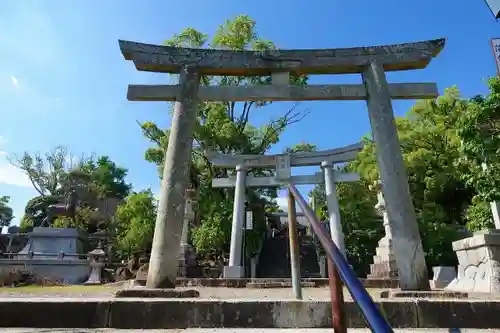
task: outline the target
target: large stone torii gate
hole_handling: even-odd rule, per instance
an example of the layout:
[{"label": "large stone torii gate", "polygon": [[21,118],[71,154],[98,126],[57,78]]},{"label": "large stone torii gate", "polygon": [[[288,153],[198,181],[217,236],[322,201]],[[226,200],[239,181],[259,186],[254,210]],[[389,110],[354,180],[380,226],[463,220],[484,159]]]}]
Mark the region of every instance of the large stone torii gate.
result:
[{"label": "large stone torii gate", "polygon": [[[412,70],[425,68],[444,46],[445,39],[438,39],[413,43],[353,48],[306,50],[236,51],[208,49],[195,49],[153,45],[120,40],[119,45],[124,58],[133,62],[137,70],[180,74],[179,83],[175,85],[129,85],[127,97],[132,101],[175,101],[168,147],[166,153],[159,204],[147,283],[148,288],[168,288],[175,287],[176,274],[185,203],[184,192],[187,186],[187,175],[199,100],[235,101],[340,100],[366,100],[374,140],[377,147],[377,158],[382,188],[392,226],[396,261],[400,274],[400,285],[402,289],[425,289],[429,287],[424,255],[396,129],[391,99],[411,99],[434,98],[439,95],[435,83],[408,83],[388,84],[384,71]],[[289,85],[289,75],[314,74],[361,73],[364,84],[312,85],[304,87]],[[272,84],[265,86],[231,86],[199,87],[201,75],[272,76]]]}]

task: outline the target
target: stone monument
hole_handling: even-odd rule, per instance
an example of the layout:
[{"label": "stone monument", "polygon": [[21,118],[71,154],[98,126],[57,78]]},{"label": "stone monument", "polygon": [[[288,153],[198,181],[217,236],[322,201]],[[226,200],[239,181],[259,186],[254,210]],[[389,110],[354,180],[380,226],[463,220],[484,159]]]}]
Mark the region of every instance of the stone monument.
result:
[{"label": "stone monument", "polygon": [[[444,39],[411,43],[342,49],[242,51],[186,48],[145,44],[120,40],[119,45],[124,58],[133,62],[137,70],[143,71],[180,74],[178,85],[130,85],[128,91],[128,99],[138,101],[174,101],[175,105],[171,124],[168,148],[165,155],[165,162],[147,286],[153,288],[170,288],[176,286],[177,264],[184,217],[184,192],[188,184],[186,171],[189,165],[199,101],[290,101],[313,100],[366,100],[374,140],[376,144],[377,159],[382,187],[392,228],[395,257],[400,273],[400,284],[402,289],[429,289],[429,281],[421,242],[400,147],[391,100],[433,98],[438,96],[437,86],[432,83],[406,83],[388,84],[385,71],[424,69],[444,46]],[[289,75],[330,74],[358,73],[362,76],[363,84],[323,85],[311,85],[305,86],[289,85]],[[200,87],[201,75],[271,76],[276,78],[270,85],[254,86],[214,86]]]},{"label": "stone monument", "polygon": [[444,289],[452,291],[477,292],[500,292],[500,230],[486,230],[488,231],[477,232],[471,237],[459,240],[452,243],[453,249],[456,253],[458,260],[458,264],[457,277]]},{"label": "stone monument", "polygon": [[370,273],[367,278],[386,278],[391,279],[396,278],[399,276],[394,253],[392,238],[391,225],[387,211],[383,194],[380,190],[380,181],[375,181],[370,187],[371,190],[376,190],[378,201],[375,207],[376,211],[383,218],[384,233],[384,237],[379,240],[376,250],[376,254],[373,258],[373,264],[370,265]]},{"label": "stone monument", "polygon": [[0,259],[0,267],[19,268],[27,268],[33,271],[36,275],[60,281],[61,283],[74,284],[83,283],[89,276],[90,268],[84,245],[87,236],[82,230],[71,228],[56,228],[36,227],[28,235],[29,239],[27,245],[11,259]]}]

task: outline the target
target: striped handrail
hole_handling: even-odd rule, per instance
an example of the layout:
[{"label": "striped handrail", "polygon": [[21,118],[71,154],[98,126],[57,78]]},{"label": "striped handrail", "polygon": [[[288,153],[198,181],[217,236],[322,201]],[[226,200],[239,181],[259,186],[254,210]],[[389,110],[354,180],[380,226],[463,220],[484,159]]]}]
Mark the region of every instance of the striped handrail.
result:
[{"label": "striped handrail", "polygon": [[343,255],[322,226],[317,216],[309,206],[294,185],[290,184],[288,187],[299,206],[308,219],[311,226],[315,234],[318,238],[328,257],[335,265],[342,280],[349,291],[353,299],[360,309],[372,332],[379,333],[392,333],[393,331],[391,327],[376,306],[373,300],[351,268]]}]

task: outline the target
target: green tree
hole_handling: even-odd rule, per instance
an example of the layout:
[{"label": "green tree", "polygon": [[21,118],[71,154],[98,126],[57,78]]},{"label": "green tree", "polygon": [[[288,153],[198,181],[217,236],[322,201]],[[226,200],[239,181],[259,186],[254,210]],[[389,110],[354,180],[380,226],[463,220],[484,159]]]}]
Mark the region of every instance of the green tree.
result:
[{"label": "green tree", "polygon": [[500,200],[500,159],[499,155],[500,151],[500,79],[496,77],[488,79],[489,93],[485,96],[477,96],[468,102],[462,111],[457,128],[457,133],[461,142],[460,148],[463,155],[462,161],[466,160],[470,171],[463,174],[464,180],[477,191],[479,198],[485,202],[496,201]]},{"label": "green tree", "polygon": [[113,228],[116,235],[117,248],[119,253],[124,257],[138,251],[148,251],[151,247],[153,238],[157,209],[156,200],[151,190],[150,189],[131,193],[118,208],[113,221]]},{"label": "green tree", "polygon": [[[462,158],[461,141],[457,133],[461,118],[468,108],[468,104],[460,95],[459,91],[455,86],[445,90],[444,94],[435,100],[418,101],[405,116],[396,119],[403,157],[406,165],[410,188],[417,216],[417,219],[428,266],[437,265],[452,265],[457,261],[452,250],[451,243],[458,238],[457,227],[467,224],[466,215],[467,208],[475,194],[475,190],[464,181],[464,175],[469,174],[474,164]],[[362,177],[371,181],[375,180],[378,176],[375,154],[375,146],[369,138],[365,138],[366,145],[363,151],[359,154],[358,159],[351,164],[352,168],[361,173]]]},{"label": "green tree", "polygon": [[[462,175],[469,172],[470,165],[466,163],[457,163],[460,159],[460,141],[456,133],[457,123],[464,107],[463,101],[457,88],[453,87],[445,90],[445,94],[434,100],[418,101],[405,117],[401,117],[396,119],[403,157],[406,165],[410,188],[414,204],[417,211],[421,210],[426,202],[434,202],[441,206],[445,214],[443,223],[451,223],[464,224],[463,214],[474,194],[474,190],[466,185],[462,179]],[[375,154],[375,147],[372,141],[365,139],[366,144],[364,149],[353,164],[354,169],[362,174],[363,178],[372,181],[378,178]]]},{"label": "green tree", "polygon": [[90,232],[95,231],[102,216],[96,213],[97,200],[105,200],[109,197],[123,199],[128,195],[131,187],[125,180],[127,169],[118,166],[107,156],[84,156],[77,158],[62,146],[58,146],[54,149],[43,155],[39,153],[30,153],[26,152],[20,157],[13,155],[9,157],[10,162],[27,174],[35,189],[40,195],[30,200],[25,207],[25,214],[21,220],[20,226],[23,231],[39,225],[46,216],[46,210],[49,205],[60,204],[64,203],[64,196],[72,189],[76,189],[80,200],[75,224],[70,218],[61,217],[54,221],[54,226],[61,226],[68,225],[74,227],[79,227]]},{"label": "green tree", "polygon": [[[369,266],[372,262],[375,251],[378,241],[383,235],[383,224],[381,219],[375,211],[374,207],[377,201],[376,194],[369,190],[367,181],[363,180],[359,182],[345,183],[337,183],[337,193],[341,217],[342,228],[345,238],[346,255],[349,262],[358,276],[365,276],[369,271]],[[328,210],[326,202],[325,186],[322,184],[316,186],[308,195],[314,198],[316,212],[320,218],[324,223],[328,224]],[[345,167],[339,170],[347,171]]]},{"label": "green tree", "polygon": [[[281,134],[288,126],[301,120],[306,115],[293,107],[281,116],[260,127],[253,126],[250,122],[252,112],[269,104],[268,102],[202,102],[199,107],[190,168],[190,181],[198,190],[201,225],[193,230],[193,242],[198,253],[205,253],[215,249],[219,253],[227,250],[229,244],[231,216],[234,196],[230,190],[211,188],[212,178],[226,177],[234,172],[214,168],[207,158],[206,151],[213,151],[223,153],[256,154],[264,154],[273,144],[277,143]],[[201,48],[205,47],[235,50],[253,49],[259,51],[275,49],[274,44],[257,36],[254,20],[245,15],[241,15],[227,21],[218,28],[210,42],[207,35],[191,27],[165,41],[165,45]],[[146,151],[145,158],[158,166],[160,177],[163,169],[165,150],[168,145],[169,129],[163,130],[150,121],[140,124],[144,136],[154,144]],[[233,86],[263,84],[270,84],[270,77],[254,77],[224,76],[218,77],[204,76],[201,81],[201,85],[229,85]],[[258,198],[262,195],[272,198],[276,196],[276,191],[272,189],[263,189],[257,191],[248,191],[251,198]],[[295,84],[306,84],[307,76],[291,77],[291,82]],[[252,175],[271,175],[273,170],[251,170]],[[262,228],[265,219],[256,222],[256,228]],[[208,235],[213,235],[214,239],[208,239]],[[256,197],[250,194],[256,192]]]},{"label": "green tree", "polygon": [[131,188],[131,184],[127,183],[125,179],[127,175],[128,171],[126,168],[120,167],[107,156],[100,156],[96,158],[91,158],[87,160],[71,170],[69,173],[70,178],[79,179],[89,190],[89,192],[95,193],[99,198],[112,197],[123,199],[129,194]]},{"label": "green tree", "polygon": [[8,157],[9,162],[14,166],[18,168],[28,176],[35,190],[42,196],[59,195],[63,183],[67,178],[68,172],[73,168],[79,164],[84,163],[89,158],[83,157],[76,159],[64,146],[57,146],[52,150],[44,154],[37,152],[33,153],[25,152],[20,156],[14,154]]},{"label": "green tree", "polygon": [[8,227],[14,217],[12,208],[9,205],[10,197],[6,196],[0,196],[0,227]]}]

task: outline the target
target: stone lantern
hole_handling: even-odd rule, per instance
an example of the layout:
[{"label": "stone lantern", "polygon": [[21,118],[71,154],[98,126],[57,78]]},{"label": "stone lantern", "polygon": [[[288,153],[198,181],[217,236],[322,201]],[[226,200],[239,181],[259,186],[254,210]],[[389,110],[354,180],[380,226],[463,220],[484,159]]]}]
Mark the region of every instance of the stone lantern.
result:
[{"label": "stone lantern", "polygon": [[99,241],[97,248],[90,252],[89,253],[89,258],[90,262],[91,272],[89,279],[83,284],[87,285],[98,285],[102,284],[102,269],[104,268],[105,264],[106,253],[103,251],[101,243]]},{"label": "stone lantern", "polygon": [[397,278],[399,274],[396,265],[392,243],[392,235],[390,222],[388,213],[386,208],[385,201],[381,188],[381,184],[380,180],[376,180],[369,188],[373,191],[377,191],[377,203],[374,207],[378,215],[382,217],[385,234],[383,238],[379,240],[378,246],[376,249],[376,254],[374,257],[374,263],[370,265],[370,271],[369,278],[385,278],[390,279]]}]

